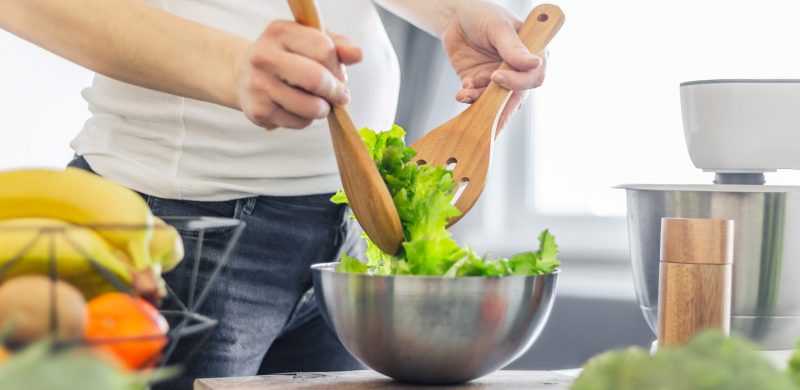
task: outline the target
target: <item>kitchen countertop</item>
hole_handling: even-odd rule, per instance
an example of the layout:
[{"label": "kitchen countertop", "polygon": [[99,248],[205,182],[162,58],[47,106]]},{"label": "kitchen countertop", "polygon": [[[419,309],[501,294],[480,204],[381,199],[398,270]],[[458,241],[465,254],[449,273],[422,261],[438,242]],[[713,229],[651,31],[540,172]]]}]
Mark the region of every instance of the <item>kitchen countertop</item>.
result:
[{"label": "kitchen countertop", "polygon": [[529,371],[501,370],[464,384],[445,386],[426,386],[401,383],[370,370],[359,371],[291,373],[249,377],[202,379],[195,380],[194,390],[268,390],[272,389],[289,390],[325,388],[333,390],[342,389],[367,389],[386,390],[424,388],[432,388],[444,390],[468,389],[477,390],[481,389],[504,390],[567,390],[577,374],[577,370],[553,371]]}]

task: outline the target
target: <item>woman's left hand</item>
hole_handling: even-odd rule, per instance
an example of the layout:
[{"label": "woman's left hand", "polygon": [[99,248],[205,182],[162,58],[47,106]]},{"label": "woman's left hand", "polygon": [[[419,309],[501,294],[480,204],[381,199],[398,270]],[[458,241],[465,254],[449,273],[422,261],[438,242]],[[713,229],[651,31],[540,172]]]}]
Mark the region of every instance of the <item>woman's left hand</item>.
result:
[{"label": "woman's left hand", "polygon": [[[450,62],[462,81],[462,87],[456,94],[456,99],[463,103],[473,103],[482,92],[491,80],[503,87],[514,91],[500,119],[498,130],[504,126],[510,116],[523,102],[526,90],[540,86],[544,79],[546,65],[545,54],[536,55],[529,52],[520,39],[517,32],[523,22],[503,8],[484,1],[463,1],[458,3],[453,13],[441,31],[441,38]],[[506,62],[511,68],[507,70],[497,70],[502,62]]]}]

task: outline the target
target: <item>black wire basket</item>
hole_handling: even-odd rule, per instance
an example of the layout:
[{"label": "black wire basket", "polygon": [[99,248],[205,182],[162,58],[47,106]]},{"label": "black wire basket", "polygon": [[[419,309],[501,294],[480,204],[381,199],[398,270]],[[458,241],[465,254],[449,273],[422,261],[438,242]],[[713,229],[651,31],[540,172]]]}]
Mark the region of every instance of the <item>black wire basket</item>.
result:
[{"label": "black wire basket", "polygon": [[[189,267],[191,277],[188,282],[189,286],[180,297],[168,283],[164,285],[166,293],[158,310],[171,326],[166,335],[107,338],[88,340],[84,338],[58,339],[54,344],[54,350],[84,346],[108,345],[167,339],[161,353],[153,356],[138,368],[150,368],[167,365],[179,365],[193,358],[217,325],[217,320],[200,313],[200,309],[216,283],[226,283],[230,259],[245,226],[245,222],[235,219],[207,217],[163,217],[164,222],[178,230],[183,238],[187,253],[179,267]],[[0,284],[13,277],[27,274],[14,269],[24,262],[32,261],[29,252],[41,245],[47,245],[47,255],[36,257],[40,267],[32,272],[38,274],[45,273],[52,281],[65,280],[65,268],[59,265],[59,255],[56,240],[62,239],[70,249],[76,251],[91,269],[118,292],[135,295],[130,283],[125,281],[91,255],[91,251],[70,237],[69,229],[89,228],[93,231],[123,231],[168,228],[167,226],[143,226],[96,224],[75,224],[60,226],[0,226],[0,235],[25,230],[30,234],[30,239],[20,243],[13,255],[0,258]],[[204,271],[208,276],[202,284],[198,282],[205,241],[209,234],[214,235],[215,240],[224,239],[224,249],[221,255],[215,258],[213,268]],[[56,283],[51,283],[50,302],[50,333],[56,335],[59,329],[57,310]],[[188,353],[182,353],[180,361],[173,361],[172,355],[181,340],[192,336],[192,345]],[[223,236],[213,234],[221,230],[228,232]]]}]

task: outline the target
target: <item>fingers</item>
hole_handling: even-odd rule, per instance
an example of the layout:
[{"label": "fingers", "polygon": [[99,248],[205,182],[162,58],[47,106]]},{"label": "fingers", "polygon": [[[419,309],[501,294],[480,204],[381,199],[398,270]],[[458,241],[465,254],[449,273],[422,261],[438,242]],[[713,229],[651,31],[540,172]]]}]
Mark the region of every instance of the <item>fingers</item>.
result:
[{"label": "fingers", "polygon": [[284,128],[301,129],[309,126],[314,120],[301,117],[291,113],[282,108],[273,101],[268,98],[254,104],[254,109],[250,112],[248,116],[255,124],[270,130],[280,127]]},{"label": "fingers", "polygon": [[327,102],[320,98],[303,91],[292,88],[273,76],[260,74],[252,77],[247,89],[242,110],[249,119],[254,123],[269,130],[279,127],[294,128],[305,128],[316,118],[320,117],[330,109]]},{"label": "fingers", "polygon": [[269,131],[276,128],[299,129],[303,129],[311,125],[313,120],[297,116],[277,106],[271,113],[269,117],[269,122],[273,126],[265,126]]},{"label": "fingers", "polygon": [[[248,109],[244,110],[247,115],[254,123],[267,128],[281,127],[297,129],[307,127],[315,119],[323,118],[329,113],[330,105],[326,99],[331,99],[338,95],[343,97],[336,98],[341,103],[349,99],[349,95],[346,90],[342,92],[335,89],[344,87],[330,72],[319,64],[307,58],[287,53],[284,59],[273,64],[276,74],[262,73],[252,76],[247,93],[250,103]],[[282,74],[285,79],[278,78],[277,74]]]},{"label": "fingers", "polygon": [[484,88],[489,84],[490,80],[490,72],[487,71],[474,76],[470,76],[466,77],[462,81],[462,88],[466,89],[479,88]]},{"label": "fingers", "polygon": [[489,29],[488,34],[489,41],[496,49],[502,60],[515,69],[521,71],[529,71],[538,67],[541,63],[541,59],[537,56],[531,53],[523,43],[513,25],[506,20],[501,22],[497,22]]},{"label": "fingers", "polygon": [[343,65],[351,65],[360,62],[363,57],[363,53],[360,48],[357,47],[353,41],[346,37],[329,31],[328,34],[333,40],[339,60]]},{"label": "fingers", "polygon": [[343,65],[359,62],[364,54],[351,40],[336,34],[329,34],[288,21],[273,21],[250,47],[239,77],[240,108],[250,120],[260,126],[270,129],[277,127],[305,128],[315,120],[323,118],[329,113],[331,104],[344,105],[351,99],[344,83],[346,76]]},{"label": "fingers", "polygon": [[329,31],[328,34],[333,40],[340,63],[339,67],[339,71],[334,73],[344,82],[346,82],[348,78],[345,65],[351,65],[359,62],[363,59],[363,54],[360,48],[359,48],[347,37],[333,33]]},{"label": "fingers", "polygon": [[543,58],[529,52],[519,37],[512,23],[504,22],[498,22],[493,26],[488,35],[490,41],[497,50],[500,57],[511,69],[499,70],[492,73],[491,79],[505,88],[516,91],[534,88],[542,84],[544,76],[544,62]]},{"label": "fingers", "polygon": [[493,71],[491,74],[489,70],[479,70],[477,74],[472,76],[466,76],[462,81],[462,87],[456,94],[456,100],[462,103],[466,103],[471,104],[478,98],[488,84],[490,80],[507,89],[514,91],[523,91],[528,89],[537,88],[543,84],[547,66],[548,53],[546,50],[537,54],[543,60],[540,66],[532,70],[525,72],[520,72],[509,69]]},{"label": "fingers", "polygon": [[343,83],[326,68],[319,63],[307,57],[287,52],[280,56],[254,56],[252,62],[253,66],[286,82],[291,85],[323,98],[333,104],[344,105],[349,102],[349,92]]},{"label": "fingers", "polygon": [[456,100],[461,103],[471,104],[480,96],[485,88],[463,88],[456,93]]},{"label": "fingers", "polygon": [[268,88],[265,92],[279,107],[290,113],[302,118],[313,119],[322,119],[326,117],[330,110],[330,104],[325,100],[317,96],[310,94],[305,91],[295,88],[273,77],[267,84]]},{"label": "fingers", "polygon": [[478,98],[490,81],[490,72],[484,72],[474,76],[465,77],[462,81],[462,87],[456,94],[456,99],[458,102],[470,104],[474,102]]},{"label": "fingers", "polygon": [[353,41],[344,36],[330,32],[324,33],[318,30],[287,21],[276,21],[269,25],[265,33],[275,36],[279,36],[282,44],[289,51],[312,59],[320,63],[343,80],[344,78],[340,64],[349,65],[361,62],[363,55],[361,49],[357,47]]},{"label": "fingers", "polygon": [[525,71],[516,71],[511,69],[499,70],[492,73],[491,80],[507,89],[516,91],[537,88],[543,84],[546,71],[547,57],[546,51],[542,57],[541,65],[531,70]]},{"label": "fingers", "polygon": [[532,70],[521,72],[510,70],[501,70],[495,71],[492,75],[492,81],[509,90],[517,91],[536,88],[543,83],[544,73],[541,69],[537,68]]},{"label": "fingers", "polygon": [[288,21],[279,20],[270,24],[267,28],[264,33],[269,39],[276,39],[279,44],[287,51],[309,58],[321,64],[343,80],[343,75],[339,74],[340,70],[339,61],[335,44],[332,38],[326,34],[318,30]]},{"label": "fingers", "polygon": [[[471,104],[475,102],[485,89],[485,86],[480,88],[463,88],[456,93],[456,100],[461,103]],[[509,111],[509,107],[515,107],[521,105],[524,101],[525,93],[528,91],[514,91],[506,106],[505,112]]]}]

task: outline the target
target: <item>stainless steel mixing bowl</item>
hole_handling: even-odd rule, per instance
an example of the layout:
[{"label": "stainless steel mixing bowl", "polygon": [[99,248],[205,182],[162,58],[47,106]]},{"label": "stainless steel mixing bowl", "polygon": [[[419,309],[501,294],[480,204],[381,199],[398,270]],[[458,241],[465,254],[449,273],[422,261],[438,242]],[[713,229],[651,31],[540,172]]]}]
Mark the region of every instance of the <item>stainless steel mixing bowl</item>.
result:
[{"label": "stainless steel mixing bowl", "polygon": [[793,348],[800,333],[800,187],[748,185],[623,185],[627,193],[630,252],[637,296],[646,319],[654,333],[658,330],[657,308],[658,302],[661,218],[669,217],[734,219],[735,223],[733,271],[733,286],[731,330],[748,337],[768,350],[784,350]]},{"label": "stainless steel mixing bowl", "polygon": [[468,381],[485,375],[506,365],[522,354],[532,345],[547,321],[554,299],[558,272],[548,275],[493,278],[476,277],[448,278],[417,276],[378,276],[336,272],[337,262],[312,265],[316,298],[324,316],[346,348],[365,365],[385,375],[402,381],[429,384],[450,384]]}]

